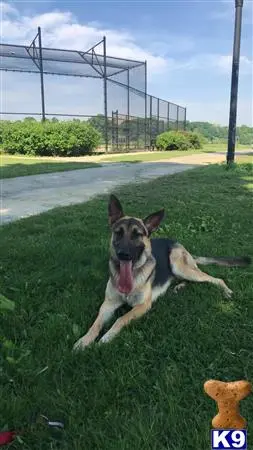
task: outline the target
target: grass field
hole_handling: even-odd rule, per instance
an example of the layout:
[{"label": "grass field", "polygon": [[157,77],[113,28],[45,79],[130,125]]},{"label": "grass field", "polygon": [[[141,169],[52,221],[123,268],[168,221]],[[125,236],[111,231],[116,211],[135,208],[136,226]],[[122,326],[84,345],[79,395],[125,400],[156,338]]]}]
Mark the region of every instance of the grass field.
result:
[{"label": "grass field", "polygon": [[[30,175],[34,175],[42,173],[48,173],[69,170],[83,169],[87,168],[98,167],[100,162],[130,162],[134,163],[148,161],[157,161],[165,159],[169,160],[170,159],[179,156],[184,156],[206,152],[226,152],[226,146],[222,144],[218,146],[207,144],[203,149],[199,150],[160,152],[149,152],[121,154],[107,156],[105,155],[97,155],[85,157],[85,161],[81,156],[79,161],[78,158],[73,158],[73,162],[64,158],[60,159],[22,156],[16,156],[4,154],[0,154],[0,179],[7,178]],[[239,145],[237,149],[248,149],[248,147]]]},{"label": "grass field", "polygon": [[[180,156],[185,156],[193,154],[205,153],[207,152],[209,153],[226,152],[227,146],[223,144],[216,145],[212,144],[208,144],[202,147],[204,148],[198,150],[178,151],[157,151],[146,153],[145,152],[136,154],[129,154],[115,155],[109,156],[104,158],[105,161],[120,162],[132,162],[153,161],[157,161],[165,159],[169,159]],[[249,149],[249,146],[238,145],[236,150],[245,150]]]},{"label": "grass field", "polygon": [[[107,276],[109,233],[107,217],[107,197],[102,196],[85,204],[58,209],[2,227],[0,245],[1,265],[0,292],[16,303],[15,311],[7,313],[1,318],[1,336],[3,343],[0,358],[1,389],[0,398],[0,427],[25,431],[20,442],[16,441],[10,448],[32,450],[132,450],[206,450],[210,448],[209,432],[211,420],[216,413],[216,403],[203,393],[203,383],[210,378],[225,380],[253,379],[253,321],[252,268],[241,269],[210,266],[206,271],[223,278],[234,292],[232,300],[224,299],[222,292],[212,285],[190,284],[177,295],[169,292],[157,302],[147,315],[129,326],[112,343],[102,346],[93,345],[80,355],[70,353],[73,343],[91,324],[103,299]],[[121,199],[127,213],[142,217],[164,206],[167,212],[166,219],[157,235],[175,237],[183,243],[190,252],[201,255],[253,255],[252,202],[252,166],[247,163],[227,170],[224,166],[211,166],[155,180],[146,184],[125,186],[114,192]],[[253,448],[253,403],[251,396],[241,402],[241,413],[249,420],[248,449]],[[31,423],[36,414],[43,414],[51,419],[64,421],[66,430],[57,432],[42,425]]]},{"label": "grass field", "polygon": [[55,172],[89,168],[94,167],[100,167],[96,162],[69,162],[50,159],[43,159],[43,160],[38,157],[15,156],[3,154],[0,154],[0,179],[16,177],[30,175],[34,175],[44,173],[50,173]]}]

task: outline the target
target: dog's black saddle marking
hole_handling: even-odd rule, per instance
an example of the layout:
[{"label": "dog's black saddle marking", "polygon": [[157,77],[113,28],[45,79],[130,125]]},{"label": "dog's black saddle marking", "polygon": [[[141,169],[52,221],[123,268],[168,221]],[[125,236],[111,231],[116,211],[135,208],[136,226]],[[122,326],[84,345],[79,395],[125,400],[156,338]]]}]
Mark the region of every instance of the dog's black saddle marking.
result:
[{"label": "dog's black saddle marking", "polygon": [[176,247],[177,241],[165,238],[155,238],[151,239],[151,243],[152,253],[156,261],[155,276],[152,284],[153,287],[158,286],[163,286],[173,275],[171,267],[169,255],[170,255],[172,249]]}]

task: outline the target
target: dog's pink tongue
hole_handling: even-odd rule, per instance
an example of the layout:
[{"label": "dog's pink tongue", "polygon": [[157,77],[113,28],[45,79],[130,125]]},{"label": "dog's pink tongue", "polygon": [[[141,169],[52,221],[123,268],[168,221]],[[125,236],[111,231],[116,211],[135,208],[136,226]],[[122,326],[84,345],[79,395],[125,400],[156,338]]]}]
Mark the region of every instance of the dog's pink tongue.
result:
[{"label": "dog's pink tongue", "polygon": [[120,268],[119,281],[118,288],[121,293],[126,293],[126,294],[130,293],[133,287],[133,280],[132,265],[132,261],[121,261],[120,264]]}]

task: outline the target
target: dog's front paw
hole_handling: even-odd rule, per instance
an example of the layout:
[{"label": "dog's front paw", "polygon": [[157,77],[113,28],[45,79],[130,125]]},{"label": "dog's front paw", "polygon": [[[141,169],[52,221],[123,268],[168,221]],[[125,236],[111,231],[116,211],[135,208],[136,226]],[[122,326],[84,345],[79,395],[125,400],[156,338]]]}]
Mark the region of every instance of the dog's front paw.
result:
[{"label": "dog's front paw", "polygon": [[86,335],[82,337],[74,344],[73,349],[74,352],[78,351],[82,351],[83,350],[92,343],[92,339],[87,335]]},{"label": "dog's front paw", "polygon": [[232,297],[233,293],[233,291],[231,289],[227,288],[224,292],[226,298],[230,299]]},{"label": "dog's front paw", "polygon": [[106,343],[110,342],[113,338],[114,337],[111,333],[107,332],[99,341],[99,343],[105,344]]}]

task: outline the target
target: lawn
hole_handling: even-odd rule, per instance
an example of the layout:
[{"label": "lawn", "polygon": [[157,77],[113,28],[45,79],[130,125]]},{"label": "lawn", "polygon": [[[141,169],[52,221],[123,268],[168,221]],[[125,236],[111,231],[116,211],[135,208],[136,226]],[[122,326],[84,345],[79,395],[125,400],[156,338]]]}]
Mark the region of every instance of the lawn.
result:
[{"label": "lawn", "polygon": [[[209,430],[211,420],[216,413],[216,405],[203,391],[203,383],[210,378],[225,380],[253,379],[253,322],[252,267],[241,269],[210,266],[205,270],[215,276],[222,277],[234,292],[232,300],[225,299],[219,289],[212,285],[190,284],[177,295],[169,292],[157,302],[148,314],[128,327],[112,342],[103,346],[93,345],[81,354],[72,354],[71,349],[76,339],[89,328],[103,299],[107,276],[109,233],[107,215],[107,196],[101,196],[85,204],[61,208],[2,227],[0,245],[1,265],[0,292],[16,303],[15,311],[7,313],[1,318],[2,351],[0,357],[1,388],[0,399],[0,428],[23,430],[22,442],[16,441],[10,449],[43,450],[132,450],[207,450],[211,447]],[[127,213],[142,217],[164,206],[167,212],[166,219],[157,235],[176,237],[195,255],[253,255],[252,204],[252,165],[243,163],[228,170],[222,165],[211,166],[159,179],[145,184],[125,186],[113,192],[121,199]],[[42,414],[52,419],[65,422],[65,431],[57,431],[32,422],[37,414]],[[241,412],[248,421],[253,418],[253,404],[251,396],[241,402]],[[248,434],[248,449],[253,448],[253,426],[251,421]]]},{"label": "lawn", "polygon": [[[180,157],[195,154],[204,153],[208,152],[209,153],[213,153],[226,152],[227,146],[223,144],[216,145],[214,144],[208,144],[204,145],[202,149],[196,150],[193,149],[185,151],[157,151],[145,153],[145,152],[141,153],[123,154],[111,155],[102,159],[105,161],[118,162],[134,162],[151,161],[168,160],[172,158],[180,156]],[[248,150],[249,146],[238,145],[236,150]]]},{"label": "lawn", "polygon": [[[0,179],[7,178],[45,173],[89,168],[96,167],[100,167],[100,162],[130,162],[134,163],[148,161],[156,161],[178,157],[208,152],[226,152],[226,146],[221,144],[217,146],[209,144],[200,150],[178,151],[173,151],[169,152],[165,151],[156,152],[129,153],[113,155],[108,155],[104,154],[100,155],[89,156],[86,161],[76,158],[72,161],[64,159],[45,158],[13,155],[4,154],[0,154]],[[238,149],[247,150],[247,146],[238,145]]]},{"label": "lawn", "polygon": [[16,177],[30,175],[34,175],[44,173],[50,173],[54,172],[74,170],[79,169],[84,169],[94,167],[99,167],[99,165],[94,162],[67,162],[63,159],[62,161],[49,159],[41,159],[38,157],[16,156],[0,154],[0,179]]}]

